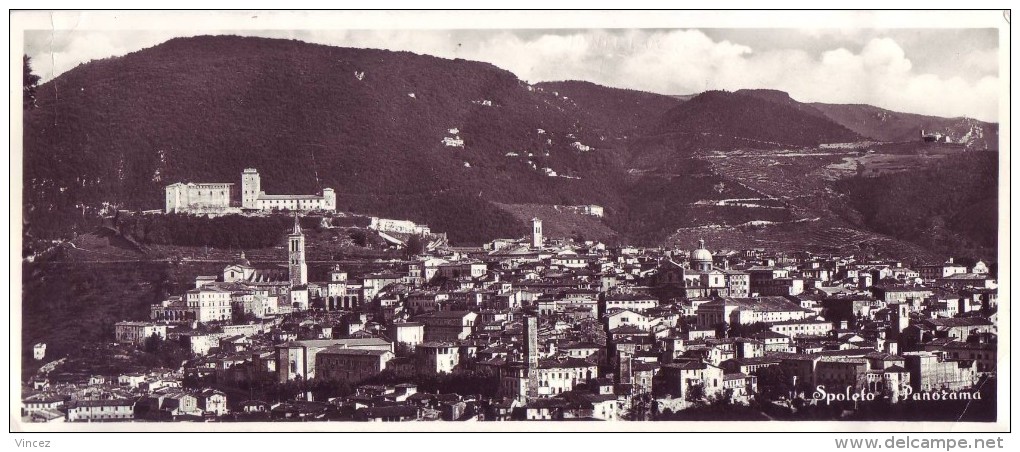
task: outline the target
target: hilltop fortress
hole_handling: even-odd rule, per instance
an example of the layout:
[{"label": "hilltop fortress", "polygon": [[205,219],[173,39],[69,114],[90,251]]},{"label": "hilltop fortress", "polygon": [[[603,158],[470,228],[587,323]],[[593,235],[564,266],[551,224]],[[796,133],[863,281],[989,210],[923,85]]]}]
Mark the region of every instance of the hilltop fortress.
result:
[{"label": "hilltop fortress", "polygon": [[232,193],[235,183],[176,183],[166,187],[166,213],[228,213],[245,211],[312,211],[317,210],[336,211],[336,194],[332,188],[324,188],[319,195],[270,195],[261,190],[260,175],[256,169],[248,168],[243,171],[242,175],[239,204],[233,201]]}]

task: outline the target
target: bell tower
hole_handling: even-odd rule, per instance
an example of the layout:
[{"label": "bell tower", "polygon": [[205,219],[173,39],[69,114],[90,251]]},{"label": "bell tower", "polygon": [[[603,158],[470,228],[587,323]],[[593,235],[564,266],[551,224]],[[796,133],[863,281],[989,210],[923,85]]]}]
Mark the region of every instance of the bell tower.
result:
[{"label": "bell tower", "polygon": [[288,237],[288,263],[290,282],[292,286],[307,285],[307,267],[305,259],[305,239],[299,223],[299,217],[295,214],[293,231]]},{"label": "bell tower", "polygon": [[532,241],[531,246],[534,248],[541,248],[543,245],[542,220],[536,217],[531,220],[532,226]]}]

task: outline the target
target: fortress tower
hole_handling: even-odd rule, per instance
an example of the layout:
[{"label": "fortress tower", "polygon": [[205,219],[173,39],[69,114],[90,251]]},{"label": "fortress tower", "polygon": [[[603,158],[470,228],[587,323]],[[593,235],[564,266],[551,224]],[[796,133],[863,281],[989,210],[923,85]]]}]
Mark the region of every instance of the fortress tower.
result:
[{"label": "fortress tower", "polygon": [[323,204],[323,210],[335,211],[337,206],[336,198],[336,194],[333,188],[325,188],[322,190]]},{"label": "fortress tower", "polygon": [[246,168],[242,174],[242,184],[241,188],[242,208],[247,209],[257,209],[258,205],[257,201],[261,190],[260,183],[260,177],[257,170],[252,168]]}]

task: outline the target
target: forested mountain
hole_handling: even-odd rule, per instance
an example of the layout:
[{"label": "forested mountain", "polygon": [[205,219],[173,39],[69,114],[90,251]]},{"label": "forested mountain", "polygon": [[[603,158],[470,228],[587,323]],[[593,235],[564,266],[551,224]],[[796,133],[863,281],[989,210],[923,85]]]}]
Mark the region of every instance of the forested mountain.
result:
[{"label": "forested mountain", "polygon": [[653,245],[681,227],[735,224],[758,220],[781,222],[793,218],[787,210],[713,206],[702,201],[761,196],[700,160],[697,153],[752,148],[772,150],[873,139],[878,133],[858,126],[836,106],[799,103],[783,92],[766,90],[713,91],[691,96],[671,96],[605,87],[579,81],[530,84],[491,64],[380,50],[340,48],[288,40],[229,36],[179,38],[127,55],[86,63],[36,87],[36,107],[26,109],[24,128],[25,238],[60,238],[95,227],[95,217],[111,209],[162,209],[165,186],[179,181],[239,183],[243,168],[258,168],[266,193],[313,193],[325,187],[336,188],[339,210],[427,223],[436,232],[447,232],[452,244],[478,244],[494,238],[523,236],[529,228],[505,206],[599,204],[608,214],[600,221],[624,240]]},{"label": "forested mountain", "polygon": [[999,224],[998,185],[998,152],[972,152],[953,156],[915,172],[888,174],[870,178],[854,177],[837,182],[836,188],[846,194],[846,198],[861,216],[860,220],[863,226],[881,233],[922,245],[929,249],[949,255],[995,256]]},{"label": "forested mountain", "polygon": [[614,137],[631,136],[641,131],[652,121],[668,110],[678,105],[684,101],[668,96],[632,90],[607,87],[584,81],[540,82],[535,86],[568,100],[579,109],[579,113],[584,115],[601,129],[612,133]]},{"label": "forested mountain", "polygon": [[666,112],[658,121],[654,132],[664,134],[695,135],[699,134],[742,139],[764,145],[785,146],[810,146],[825,143],[852,142],[861,139],[858,134],[830,120],[810,106],[794,101],[785,93],[774,91],[765,93],[742,90],[737,92],[709,91],[700,94]]},{"label": "forested mountain", "polygon": [[[258,168],[267,193],[311,193],[328,186],[337,189],[340,207],[427,222],[438,230],[450,230],[454,239],[477,239],[461,232],[482,229],[506,235],[520,230],[511,216],[487,204],[489,200],[561,202],[561,196],[587,198],[603,192],[593,178],[569,179],[547,177],[541,168],[549,167],[564,175],[587,174],[608,167],[604,154],[578,151],[572,142],[600,148],[598,128],[576,122],[569,102],[534,90],[510,73],[485,63],[444,59],[401,52],[339,48],[292,41],[235,37],[199,37],[173,40],[136,53],[82,65],[39,87],[37,108],[27,111],[25,129],[26,220],[41,234],[69,222],[39,221],[54,216],[73,216],[100,209],[105,201],[125,208],[156,209],[162,206],[163,186],[179,181],[239,183],[242,168]],[[443,138],[462,138],[463,147],[445,146]]]}]

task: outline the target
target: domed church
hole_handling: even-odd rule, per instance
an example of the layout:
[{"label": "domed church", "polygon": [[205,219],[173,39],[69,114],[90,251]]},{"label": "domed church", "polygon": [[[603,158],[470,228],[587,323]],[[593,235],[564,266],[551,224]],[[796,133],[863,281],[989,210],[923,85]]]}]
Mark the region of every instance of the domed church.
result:
[{"label": "domed church", "polygon": [[717,296],[742,297],[748,296],[749,284],[749,274],[740,271],[718,268],[714,266],[713,253],[706,248],[705,242],[702,238],[699,242],[699,247],[691,252],[686,266],[671,260],[659,267],[658,281],[660,285],[677,287],[688,298],[693,298]]},{"label": "domed church", "polygon": [[711,252],[705,248],[705,242],[702,238],[699,242],[699,248],[691,252],[690,265],[691,269],[701,272],[708,272],[712,270],[713,264],[713,256]]}]

